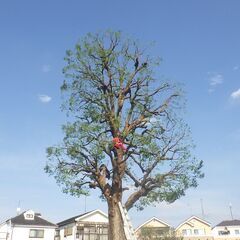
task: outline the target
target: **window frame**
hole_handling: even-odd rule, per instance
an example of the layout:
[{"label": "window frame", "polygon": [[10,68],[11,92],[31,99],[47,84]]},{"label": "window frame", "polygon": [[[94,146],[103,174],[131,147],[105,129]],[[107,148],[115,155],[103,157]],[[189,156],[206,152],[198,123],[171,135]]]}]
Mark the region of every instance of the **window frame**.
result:
[{"label": "window frame", "polygon": [[[29,238],[44,238],[44,229],[30,229],[29,232]],[[33,232],[35,233],[34,236],[30,234]],[[42,235],[40,234],[39,236],[39,233],[42,233]]]},{"label": "window frame", "polygon": [[64,230],[64,236],[72,236],[73,234],[73,227],[71,226],[67,226],[69,227],[65,227]]}]

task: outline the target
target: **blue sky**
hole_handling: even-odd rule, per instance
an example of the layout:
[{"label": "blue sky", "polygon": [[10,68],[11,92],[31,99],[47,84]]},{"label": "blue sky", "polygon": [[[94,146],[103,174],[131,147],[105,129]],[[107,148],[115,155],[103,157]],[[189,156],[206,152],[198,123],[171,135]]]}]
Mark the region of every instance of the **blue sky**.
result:
[{"label": "blue sky", "polygon": [[53,179],[47,176],[43,170],[46,160],[45,148],[61,141],[61,125],[65,120],[65,115],[60,111],[61,97],[59,88],[63,80],[62,69],[64,65],[63,59],[66,49],[72,48],[79,39],[87,33],[108,29],[119,30],[139,40],[143,45],[154,41],[155,44],[150,54],[164,58],[157,73],[184,85],[187,100],[185,120],[190,126],[196,147],[194,154],[204,161],[205,178],[199,182],[199,188],[186,191],[186,196],[170,205],[162,203],[143,212],[130,211],[130,214],[135,227],[149,218],[155,216],[175,226],[193,214],[201,216],[201,198],[206,219],[214,225],[222,220],[231,219],[229,206],[231,202],[234,218],[240,219],[239,163],[240,159],[240,43],[239,23],[240,19],[240,2],[236,0],[189,1],[185,0],[151,1],[127,0],[117,1],[72,1],[48,0],[37,1],[24,0],[20,1],[1,1],[0,6],[0,106],[0,221],[15,215],[19,200],[22,210],[31,209],[40,212],[48,219],[54,222],[60,221],[88,210],[99,208],[106,212],[106,203],[96,201],[96,195],[79,199],[63,194]]}]

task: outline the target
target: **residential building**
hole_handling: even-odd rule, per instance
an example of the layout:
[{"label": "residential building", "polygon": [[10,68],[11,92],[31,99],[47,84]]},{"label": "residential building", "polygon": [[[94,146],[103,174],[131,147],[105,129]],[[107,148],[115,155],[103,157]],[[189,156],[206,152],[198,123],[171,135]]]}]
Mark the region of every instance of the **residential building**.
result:
[{"label": "residential building", "polygon": [[25,240],[29,239],[54,240],[56,225],[46,220],[41,217],[41,214],[37,213],[36,213],[32,210],[28,210],[17,216],[9,219],[6,221],[0,224],[0,239],[3,240]]},{"label": "residential building", "polygon": [[58,223],[58,227],[56,236],[55,240],[108,240],[108,217],[105,213],[100,210],[95,210],[76,216],[75,216]]},{"label": "residential building", "polygon": [[196,216],[192,216],[180,224],[176,229],[176,235],[183,238],[185,240],[209,240],[213,239],[211,231],[211,224],[206,221]]},{"label": "residential building", "polygon": [[138,240],[145,240],[158,238],[166,236],[168,234],[169,234],[171,226],[165,222],[155,217],[154,217],[141,224],[137,229],[136,227],[135,233]]},{"label": "residential building", "polygon": [[223,221],[218,224],[212,229],[212,234],[213,232],[214,239],[219,240],[223,240],[227,239],[229,240],[231,239],[236,240],[240,240],[240,220],[225,220],[227,221]]}]

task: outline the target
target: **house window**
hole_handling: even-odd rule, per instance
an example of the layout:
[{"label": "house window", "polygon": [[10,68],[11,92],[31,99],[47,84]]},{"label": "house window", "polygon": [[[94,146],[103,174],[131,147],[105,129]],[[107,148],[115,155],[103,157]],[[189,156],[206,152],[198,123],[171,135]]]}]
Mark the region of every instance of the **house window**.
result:
[{"label": "house window", "polygon": [[239,235],[240,233],[239,229],[236,229],[235,231],[235,235]]},{"label": "house window", "polygon": [[34,229],[30,229],[29,236],[29,238],[44,238],[44,230]]},{"label": "house window", "polygon": [[192,235],[192,229],[186,229],[186,235],[189,235],[187,236]]},{"label": "house window", "polygon": [[68,236],[72,235],[73,230],[72,227],[68,227],[64,229],[64,236]]},{"label": "house window", "polygon": [[60,230],[55,230],[55,236],[60,236]]},{"label": "house window", "polygon": [[194,229],[194,235],[199,235],[199,230],[198,229]]},{"label": "house window", "polygon": [[230,231],[228,230],[220,230],[222,231],[218,231],[218,235],[229,235],[230,233]]},{"label": "house window", "polygon": [[83,240],[83,239],[90,240],[108,240],[108,227],[107,225],[103,225],[99,224],[100,225],[93,225],[87,224],[83,226],[78,226],[77,229],[76,235],[76,239]]},{"label": "house window", "polygon": [[55,233],[54,240],[60,240],[60,230],[56,230]]},{"label": "house window", "polygon": [[194,235],[204,235],[205,233],[204,229],[194,229]]},{"label": "house window", "polygon": [[185,229],[182,230],[182,234],[183,236],[187,235],[187,230]]}]

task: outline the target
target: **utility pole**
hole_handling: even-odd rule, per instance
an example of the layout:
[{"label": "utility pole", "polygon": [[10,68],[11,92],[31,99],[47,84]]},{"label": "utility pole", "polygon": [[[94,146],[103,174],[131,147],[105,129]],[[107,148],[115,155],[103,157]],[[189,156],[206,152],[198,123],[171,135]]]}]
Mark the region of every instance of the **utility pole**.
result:
[{"label": "utility pole", "polygon": [[86,194],[85,196],[85,214],[86,212]]},{"label": "utility pole", "polygon": [[200,198],[201,206],[202,218],[205,219],[205,215],[203,205],[203,200],[201,199]]},{"label": "utility pole", "polygon": [[232,221],[233,219],[232,206],[231,201],[229,204],[229,205],[230,212],[231,216]]}]

